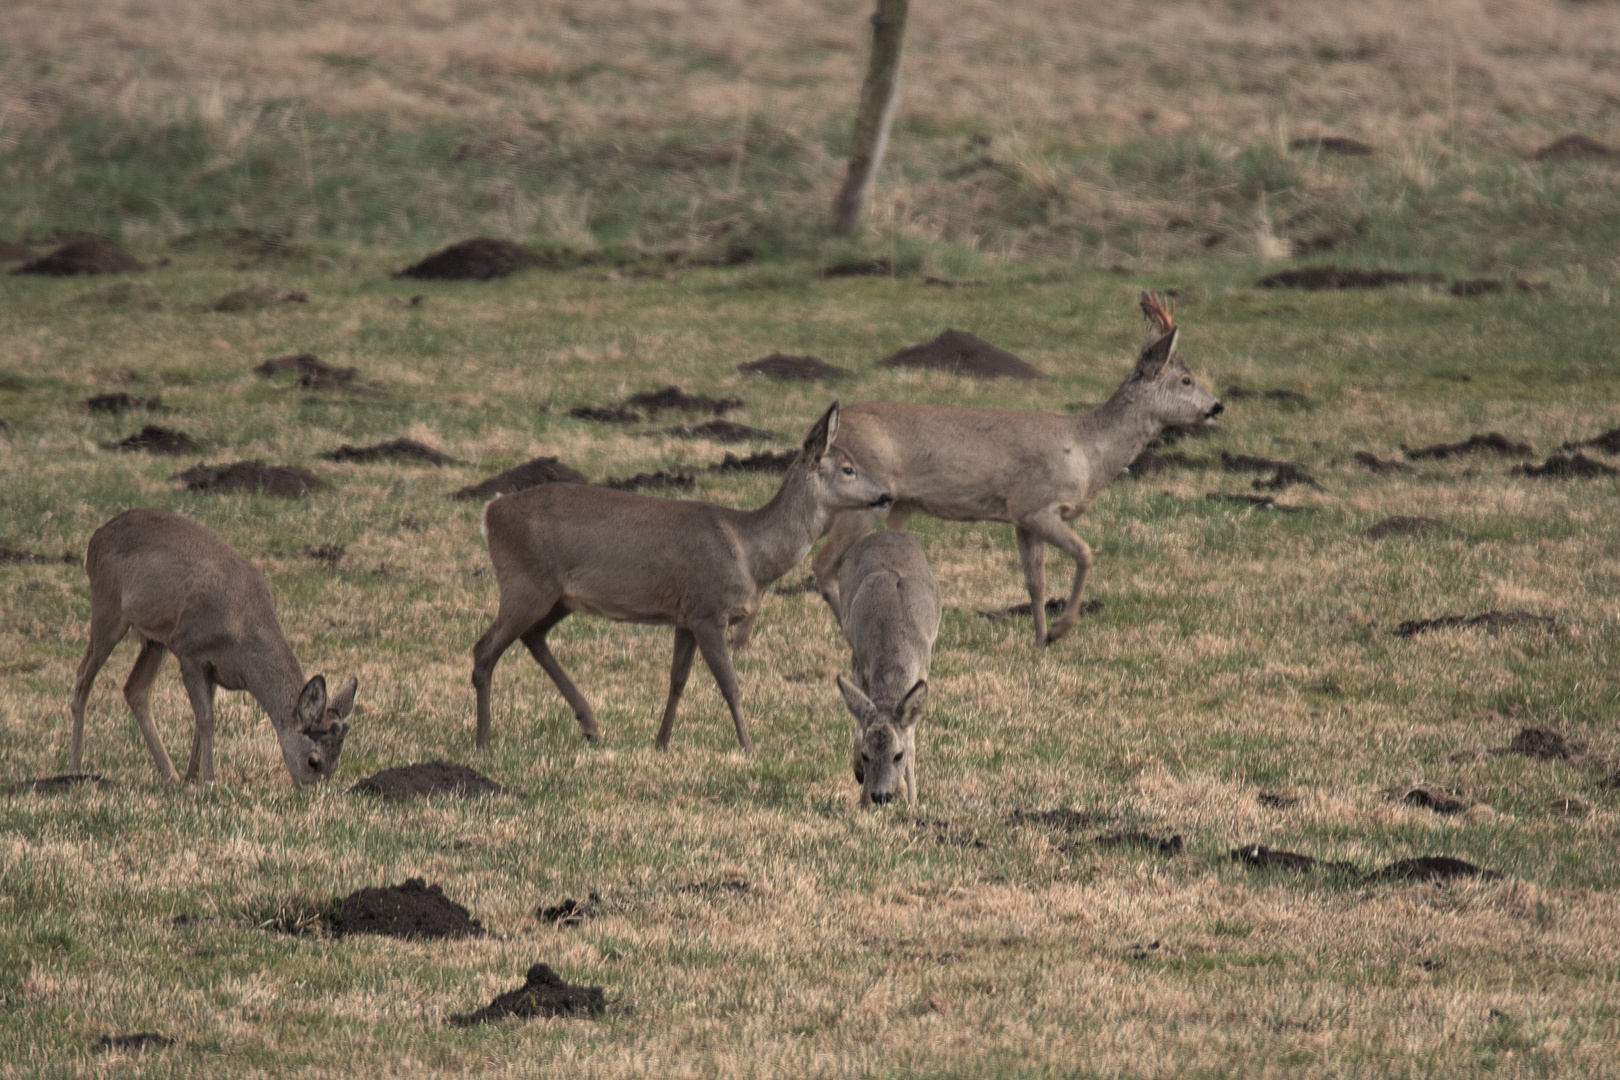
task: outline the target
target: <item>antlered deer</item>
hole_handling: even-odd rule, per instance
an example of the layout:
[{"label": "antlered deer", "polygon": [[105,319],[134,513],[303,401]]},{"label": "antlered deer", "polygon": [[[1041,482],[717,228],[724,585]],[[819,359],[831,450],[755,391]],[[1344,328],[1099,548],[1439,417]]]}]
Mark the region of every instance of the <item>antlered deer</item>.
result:
[{"label": "antlered deer", "polygon": [[[1151,326],[1132,373],[1101,408],[1082,416],[893,402],[860,404],[845,409],[841,444],[894,498],[891,510],[855,510],[838,515],[812,565],[822,593],[836,614],[839,610],[839,568],[851,546],[886,518],[889,529],[900,529],[915,512],[955,521],[1006,521],[1014,525],[1039,648],[1059,639],[1072,628],[1078,616],[1081,591],[1092,560],[1090,548],[1064,524],[1088,510],[1105,487],[1166,427],[1211,423],[1224,407],[1197,381],[1175,349],[1179,333],[1171,310],[1145,291],[1139,300]],[[1045,544],[1060,548],[1073,558],[1077,567],[1068,602],[1049,633],[1045,623]]]},{"label": "antlered deer", "polygon": [[269,715],[293,783],[303,785],[326,779],[337,768],[358,683],[353,677],[329,700],[323,675],[306,680],[275,616],[273,600],[264,576],[214,532],[179,515],[152,509],[133,509],[101,525],[89,541],[85,563],[90,582],[92,614],[89,645],[80,666],[72,698],[71,769],[81,766],[85,706],[96,675],[132,626],[143,644],[123,691],[159,772],[168,780],[179,780],[149,712],[150,693],[166,650],[175,653],[195,717],[191,755],[185,781],[213,782],[214,689],[248,690]]},{"label": "antlered deer", "polygon": [[752,751],[725,636],[728,626],[737,626],[733,647],[745,643],[766,588],[798,563],[838,510],[887,506],[890,496],[833,442],[840,426],[836,401],[809,431],[778,492],[764,508],[743,511],[695,501],[657,499],[588,485],[553,483],[494,500],[484,508],[483,530],[501,594],[496,620],[475,646],[472,680],[477,696],[477,746],[486,747],[490,738],[490,685],[495,662],[519,638],[563,694],[589,741],[601,738],[594,712],[553,655],[545,638],[551,629],[575,610],[623,622],[674,626],[675,639],[668,700],[654,745],[665,750],[696,649],[702,652],[728,706],[741,748]]}]

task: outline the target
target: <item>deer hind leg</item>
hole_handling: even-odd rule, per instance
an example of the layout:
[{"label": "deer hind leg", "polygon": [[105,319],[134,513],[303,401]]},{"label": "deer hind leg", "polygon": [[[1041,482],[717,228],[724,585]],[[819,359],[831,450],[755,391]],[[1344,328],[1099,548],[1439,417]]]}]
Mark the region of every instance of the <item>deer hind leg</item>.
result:
[{"label": "deer hind leg", "polygon": [[1016,527],[1016,537],[1026,588],[1031,601],[1031,607],[1034,619],[1034,630],[1037,647],[1044,648],[1048,641],[1047,634],[1045,604],[1045,541],[1021,525]]},{"label": "deer hind leg", "polygon": [[669,692],[665,710],[655,741],[656,750],[667,750],[678,705],[688,680],[696,648],[696,638],[692,631],[678,627],[675,632],[674,650],[671,668]]},{"label": "deer hind leg", "polygon": [[214,709],[215,685],[203,665],[195,661],[182,659],[180,664],[183,681],[193,709],[195,720],[191,751],[185,781],[212,784],[215,779],[213,744],[215,725],[215,713]]},{"label": "deer hind leg", "polygon": [[812,569],[822,596],[832,609],[835,621],[839,620],[840,599],[838,577],[842,562],[849,549],[884,520],[884,511],[867,509],[846,511],[835,516],[824,543],[812,561]]},{"label": "deer hind leg", "polygon": [[697,646],[714,676],[731,714],[740,746],[745,753],[752,753],[752,745],[740,704],[740,695],[736,676],[726,646],[724,625],[720,623],[701,623],[691,629]]},{"label": "deer hind leg", "polygon": [[117,645],[128,632],[129,625],[115,608],[97,609],[93,605],[89,644],[78,670],[71,702],[72,729],[70,743],[70,771],[77,773],[81,769],[85,709],[95,678]]},{"label": "deer hind leg", "polygon": [[501,606],[495,621],[474,646],[474,666],[471,678],[477,701],[477,723],[476,746],[481,749],[489,745],[491,729],[490,692],[493,668],[506,650],[521,636],[537,624],[534,618],[534,611],[553,612],[559,601],[554,597],[543,605],[512,602],[503,594]]},{"label": "deer hind leg", "polygon": [[562,667],[550,649],[546,639],[549,630],[569,614],[569,610],[559,600],[545,617],[522,635],[522,640],[532,655],[556,685],[573,711],[585,737],[592,743],[600,742],[600,729],[592,708]]},{"label": "deer hind leg", "polygon": [[1044,541],[1066,552],[1075,561],[1076,571],[1070,595],[1057,622],[1047,634],[1043,645],[1057,641],[1072,629],[1078,619],[1080,595],[1093,559],[1089,546],[1068,528],[1054,511],[1045,511],[1022,523],[1022,527],[1029,530],[1039,541]]},{"label": "deer hind leg", "polygon": [[151,690],[162,665],[166,650],[163,644],[154,640],[143,639],[141,651],[124,686],[124,696],[136,719],[139,729],[160,774],[166,780],[177,783],[180,779],[163,745],[150,711]]}]

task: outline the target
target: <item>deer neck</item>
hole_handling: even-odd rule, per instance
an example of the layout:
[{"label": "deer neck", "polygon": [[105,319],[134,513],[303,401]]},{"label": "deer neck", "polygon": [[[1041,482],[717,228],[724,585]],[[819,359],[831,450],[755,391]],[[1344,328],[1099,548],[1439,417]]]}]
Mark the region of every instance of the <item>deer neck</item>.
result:
[{"label": "deer neck", "polygon": [[244,642],[238,653],[249,658],[237,672],[243,686],[267,713],[278,733],[294,725],[296,708],[304,683],[301,667],[284,637],[279,634],[259,637],[250,643]]},{"label": "deer neck", "polygon": [[783,576],[804,557],[828,523],[829,515],[816,499],[811,487],[810,472],[802,459],[792,465],[781,487],[765,506],[744,513],[739,531],[747,548],[749,572],[760,588]]},{"label": "deer neck", "polygon": [[1079,442],[1090,466],[1092,492],[1088,493],[1093,497],[1131,464],[1163,429],[1163,425],[1152,416],[1146,405],[1134,399],[1124,385],[1100,408],[1078,419]]}]

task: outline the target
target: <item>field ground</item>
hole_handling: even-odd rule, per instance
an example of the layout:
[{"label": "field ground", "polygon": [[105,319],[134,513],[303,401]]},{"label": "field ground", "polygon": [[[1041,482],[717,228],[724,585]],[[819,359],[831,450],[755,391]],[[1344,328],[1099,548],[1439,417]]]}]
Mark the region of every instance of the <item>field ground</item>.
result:
[{"label": "field ground", "polygon": [[[861,4],[483,4],[220,4],[160,3],[36,7],[0,14],[0,240],[95,228],[162,266],[121,279],[0,276],[0,546],[42,559],[0,562],[0,753],[5,783],[67,771],[68,697],[89,621],[81,554],[94,527],[130,505],[173,508],[215,528],[267,573],[293,647],[310,671],[360,678],[360,703],[336,783],[293,792],[263,714],[242,695],[222,694],[217,784],[206,791],[161,786],[118,692],[135,650],[120,646],[90,700],[86,765],[111,785],[0,798],[0,1074],[505,1073],[594,1076],[1609,1075],[1620,1073],[1619,767],[1620,478],[1545,479],[1512,470],[1620,425],[1614,321],[1616,161],[1529,162],[1525,154],[1566,130],[1617,143],[1610,5],[1185,4],[974,6],[973,18],[920,9],[896,156],[865,239],[842,247],[818,240],[860,63]],[[737,664],[758,753],[741,757],[711,677],[695,672],[667,755],[650,749],[668,673],[669,632],[570,618],[552,638],[603,721],[605,744],[587,747],[556,690],[518,649],[496,669],[494,745],[473,751],[470,649],[496,607],[473,504],[448,494],[537,454],[556,454],[595,481],[795,444],[828,400],[926,400],[1062,411],[1104,401],[1140,345],[1139,288],[1176,288],[1184,356],[1228,402],[1214,432],[1175,445],[1193,464],[1119,479],[1076,527],[1097,554],[1087,594],[1103,604],[1052,650],[1034,652],[1026,620],[985,617],[1025,599],[1009,527],[913,522],[946,595],[914,807],[858,813],[835,675],[848,657],[826,606],[789,573]],[[450,944],[276,933],[329,898],[410,877],[438,883],[492,932]],[[477,231],[603,255],[598,265],[470,284],[395,281],[394,267]],[[618,426],[566,415],[666,385],[747,403],[730,417],[778,436],[741,448]],[[451,1027],[539,961],[627,1006],[602,1017]],[[1049,377],[1016,385],[889,369],[876,362],[953,326],[1022,355]],[[1322,293],[1254,288],[1262,273],[1324,262],[1503,280],[1503,292],[1466,298],[1429,284]],[[384,802],[346,790],[377,769],[440,758],[471,764],[512,790],[480,801]],[[1456,856],[1502,876],[1440,884],[1373,882],[1351,871],[1250,870],[1228,852],[1255,843],[1373,869],[1410,856]],[[310,468],[327,486],[303,499],[185,492],[173,472],[242,459]],[[1481,452],[1376,475],[1355,460],[1494,431],[1535,448],[1528,459]],[[359,390],[308,391],[252,373],[264,358],[305,351],[359,370]],[[1291,513],[1206,498],[1254,492],[1261,474],[1222,470],[1222,452],[1293,461],[1318,481],[1272,493]],[[335,465],[321,453],[406,435],[447,452],[455,466]],[[817,355],[854,373],[832,384],[771,383],[734,368],[776,350]],[[1393,633],[1403,621],[1494,610],[1550,615],[1556,625]],[[152,422],[188,431],[203,448],[177,459],[104,449]],[[743,507],[764,502],[775,479],[700,472],[695,496]],[[1496,753],[1524,727],[1550,727],[1582,750],[1565,761]],[[171,753],[183,749],[190,717],[171,662],[154,701]],[[1289,149],[1292,134],[1334,131],[1379,144],[1369,160]],[[1446,816],[1399,798],[1418,782],[1460,789],[1468,808]],[[83,399],[112,391],[161,400],[167,413],[90,413]],[[535,909],[597,893],[595,917],[574,928],[541,923]],[[1371,540],[1360,531],[1394,514],[1438,519],[1428,535]],[[220,312],[218,299],[259,285],[309,300]],[[830,260],[890,257],[892,277],[821,278]],[[1182,836],[1183,854],[1098,845],[1099,835]],[[98,1053],[103,1035],[170,1034],[173,1049]],[[1293,260],[1288,245],[1321,234],[1339,249]]]}]

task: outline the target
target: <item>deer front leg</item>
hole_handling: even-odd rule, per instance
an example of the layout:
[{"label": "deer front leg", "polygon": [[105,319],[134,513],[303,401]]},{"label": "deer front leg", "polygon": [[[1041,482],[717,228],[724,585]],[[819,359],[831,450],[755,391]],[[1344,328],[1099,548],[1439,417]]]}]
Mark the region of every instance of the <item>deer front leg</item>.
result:
[{"label": "deer front leg", "polygon": [[522,636],[522,640],[532,655],[556,685],[574,712],[585,737],[593,744],[601,741],[600,729],[592,708],[562,667],[549,648],[546,638],[548,630],[570,612],[559,603],[546,618]]},{"label": "deer front leg", "polygon": [[731,714],[741,749],[746,753],[752,754],[752,745],[740,705],[740,696],[736,676],[726,647],[724,622],[706,622],[693,626],[692,631],[698,648],[714,676]]},{"label": "deer front leg", "polygon": [[1043,645],[1056,641],[1070,631],[1078,619],[1080,595],[1093,559],[1089,546],[1068,528],[1053,510],[1047,510],[1020,524],[1040,541],[1044,541],[1066,552],[1075,562],[1076,570],[1070,596],[1064,609],[1057,622],[1048,633]]},{"label": "deer front leg", "polygon": [[687,683],[696,647],[696,638],[690,630],[677,628],[675,634],[674,650],[671,668],[669,693],[661,724],[655,740],[655,748],[662,751],[667,750],[678,705]]},{"label": "deer front leg", "polygon": [[93,594],[90,640],[78,670],[71,702],[72,727],[70,746],[70,771],[76,773],[81,769],[85,707],[95,679],[116,646],[130,628],[116,610],[97,610]]},{"label": "deer front leg", "polygon": [[163,745],[150,713],[150,695],[152,686],[161,668],[166,646],[154,640],[143,640],[142,649],[124,687],[126,701],[134,714],[140,731],[159,772],[165,780],[177,783],[180,779]]},{"label": "deer front leg", "polygon": [[214,698],[215,686],[199,662],[181,659],[182,678],[192,705],[195,719],[191,753],[185,780],[187,783],[198,781],[211,784],[215,779],[213,751],[213,740],[215,725]]},{"label": "deer front leg", "polygon": [[1034,630],[1037,647],[1042,649],[1048,644],[1045,608],[1045,542],[1021,525],[1016,527],[1016,537],[1026,588],[1031,601],[1031,607],[1034,619]]}]

